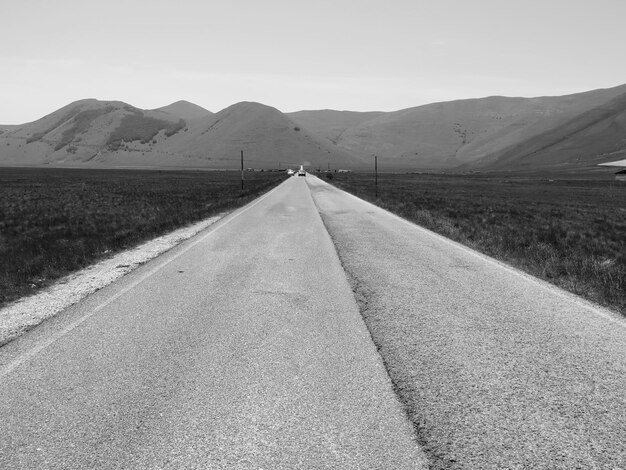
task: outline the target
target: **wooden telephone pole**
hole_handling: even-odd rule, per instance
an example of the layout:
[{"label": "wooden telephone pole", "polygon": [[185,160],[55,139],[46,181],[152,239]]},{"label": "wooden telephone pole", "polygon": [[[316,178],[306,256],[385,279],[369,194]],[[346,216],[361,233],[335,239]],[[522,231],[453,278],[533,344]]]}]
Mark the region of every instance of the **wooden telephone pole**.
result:
[{"label": "wooden telephone pole", "polygon": [[377,172],[377,156],[375,156],[375,197],[378,198],[378,186],[377,179],[378,181]]}]

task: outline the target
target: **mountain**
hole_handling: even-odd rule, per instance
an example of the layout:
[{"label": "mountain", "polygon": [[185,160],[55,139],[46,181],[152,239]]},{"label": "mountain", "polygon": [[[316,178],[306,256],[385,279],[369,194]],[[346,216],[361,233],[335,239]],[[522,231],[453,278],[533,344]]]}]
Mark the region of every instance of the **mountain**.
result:
[{"label": "mountain", "polygon": [[100,158],[105,154],[113,154],[126,149],[126,142],[139,141],[148,143],[159,134],[170,135],[179,131],[185,126],[184,120],[165,112],[141,110],[122,102],[87,99],[72,103],[36,121],[9,129],[0,134],[0,161],[4,164],[24,165],[59,164],[72,165],[77,164],[81,165]]},{"label": "mountain", "polygon": [[578,115],[564,123],[522,142],[493,153],[475,163],[474,168],[484,168],[492,170],[533,170],[545,168],[558,169],[570,169],[583,166],[595,165],[621,159],[626,157],[626,92],[610,101]]},{"label": "mountain", "polygon": [[359,162],[350,153],[337,147],[324,138],[311,134],[275,108],[256,103],[238,103],[215,114],[209,113],[201,117],[186,119],[180,117],[198,109],[181,102],[152,111],[142,110],[122,102],[88,99],[75,102],[48,115],[37,121],[12,128],[0,128],[0,165],[38,165],[98,167],[170,167],[239,168],[241,150],[245,152],[246,167],[274,168],[304,164],[309,167],[344,166],[352,167]]},{"label": "mountain", "polygon": [[253,102],[241,102],[224,109],[213,116],[189,123],[188,131],[174,136],[160,148],[173,154],[177,153],[188,158],[203,159],[216,167],[232,167],[239,162],[240,150],[244,151],[245,162],[246,167],[283,167],[304,164],[310,167],[326,167],[330,163],[333,168],[358,165],[360,161],[346,151],[337,147],[329,141],[313,134],[273,107]]},{"label": "mountain", "polygon": [[122,102],[90,99],[75,102],[34,122],[18,126],[0,126],[0,165],[41,165],[98,167],[238,168],[242,149],[246,167],[261,168],[293,167],[303,164],[309,168],[371,169],[374,155],[378,156],[379,170],[387,171],[426,170],[475,171],[526,171],[536,169],[576,170],[605,162],[626,158],[626,84],[619,87],[557,97],[513,98],[497,96],[430,104],[391,112],[307,111],[285,114],[272,107],[252,102],[237,103],[214,114],[192,103],[181,101],[153,110],[143,110]]},{"label": "mountain", "polygon": [[153,111],[165,112],[186,120],[201,118],[213,115],[212,112],[200,106],[184,100],[181,100],[166,106],[157,109]]},{"label": "mountain", "polygon": [[[556,97],[522,98],[492,97],[436,103],[386,113],[346,113],[328,110],[298,112],[289,115],[311,130],[315,130],[341,147],[361,157],[364,163],[371,161],[373,155],[378,155],[381,167],[389,170],[473,168],[474,164],[486,170],[489,165],[478,163],[486,158],[485,162],[493,162],[493,158],[487,158],[515,145],[522,146],[548,131],[564,124],[582,114],[600,106],[626,92],[626,85],[618,87]],[[593,155],[585,155],[583,159],[594,159]]]}]

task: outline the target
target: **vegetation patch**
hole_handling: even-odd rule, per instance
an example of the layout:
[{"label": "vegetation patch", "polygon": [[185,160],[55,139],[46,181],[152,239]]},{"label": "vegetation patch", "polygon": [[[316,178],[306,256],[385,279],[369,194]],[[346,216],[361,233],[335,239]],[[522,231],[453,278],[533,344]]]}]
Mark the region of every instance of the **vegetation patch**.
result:
[{"label": "vegetation patch", "polygon": [[232,171],[163,171],[0,168],[0,305],[28,294],[73,271],[84,267],[116,251],[125,249],[179,227],[243,205],[284,180],[284,173],[260,172],[247,175],[244,192],[240,190],[240,173]]},{"label": "vegetation patch", "polygon": [[[87,110],[83,111],[74,116],[74,123],[72,127],[63,132],[60,142],[55,147],[55,151],[59,150],[76,140],[81,139],[77,136],[87,131],[97,117],[111,112],[115,110],[115,108],[111,106],[104,107],[106,108]],[[69,148],[67,152],[72,152]]]},{"label": "vegetation patch", "polygon": [[583,297],[626,314],[626,184],[609,180],[550,180],[543,178],[426,175],[410,174],[378,174],[378,198],[375,197],[374,174],[342,174],[336,173],[333,184],[418,224],[512,265]]},{"label": "vegetation patch", "polygon": [[27,140],[26,143],[32,143],[41,140],[44,136],[60,126],[64,123],[71,119],[75,116],[80,113],[80,107],[76,107],[71,110],[65,115],[47,128],[43,131],[32,134]]},{"label": "vegetation patch", "polygon": [[143,143],[148,143],[163,129],[167,137],[170,137],[185,127],[185,121],[181,118],[177,123],[145,116],[140,110],[134,109],[132,113],[125,116],[116,130],[111,133],[107,142],[108,149],[115,151],[120,148],[123,142],[141,141]]}]

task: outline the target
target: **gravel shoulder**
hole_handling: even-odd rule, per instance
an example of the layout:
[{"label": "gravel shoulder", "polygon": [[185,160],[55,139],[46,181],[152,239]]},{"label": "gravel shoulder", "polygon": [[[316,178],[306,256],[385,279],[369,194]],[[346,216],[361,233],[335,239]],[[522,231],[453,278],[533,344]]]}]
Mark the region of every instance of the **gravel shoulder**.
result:
[{"label": "gravel shoulder", "polygon": [[184,227],[144,243],[132,249],[123,251],[86,268],[82,269],[59,280],[49,287],[36,294],[11,303],[0,310],[0,346],[18,337],[43,321],[59,313],[89,295],[106,286],[135,269],[139,266],[167,251],[209,227],[226,215],[222,214]]},{"label": "gravel shoulder", "polygon": [[475,469],[520,468],[550,469],[591,468],[626,468],[626,400],[622,392],[626,387],[626,323],[608,310],[602,309],[443,238],[312,177],[307,182],[351,282],[363,316],[402,402],[406,407],[419,440],[433,468]]}]

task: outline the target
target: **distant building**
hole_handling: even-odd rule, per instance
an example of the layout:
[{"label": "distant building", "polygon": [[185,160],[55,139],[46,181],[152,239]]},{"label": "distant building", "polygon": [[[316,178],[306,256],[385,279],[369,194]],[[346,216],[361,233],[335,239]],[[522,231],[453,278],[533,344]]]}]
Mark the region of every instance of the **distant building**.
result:
[{"label": "distant building", "polygon": [[626,183],[626,169],[625,169],[617,172],[615,175],[617,181],[625,181]]},{"label": "distant building", "polygon": [[351,171],[352,170],[342,169],[338,169],[337,172],[340,173],[350,173]]}]

